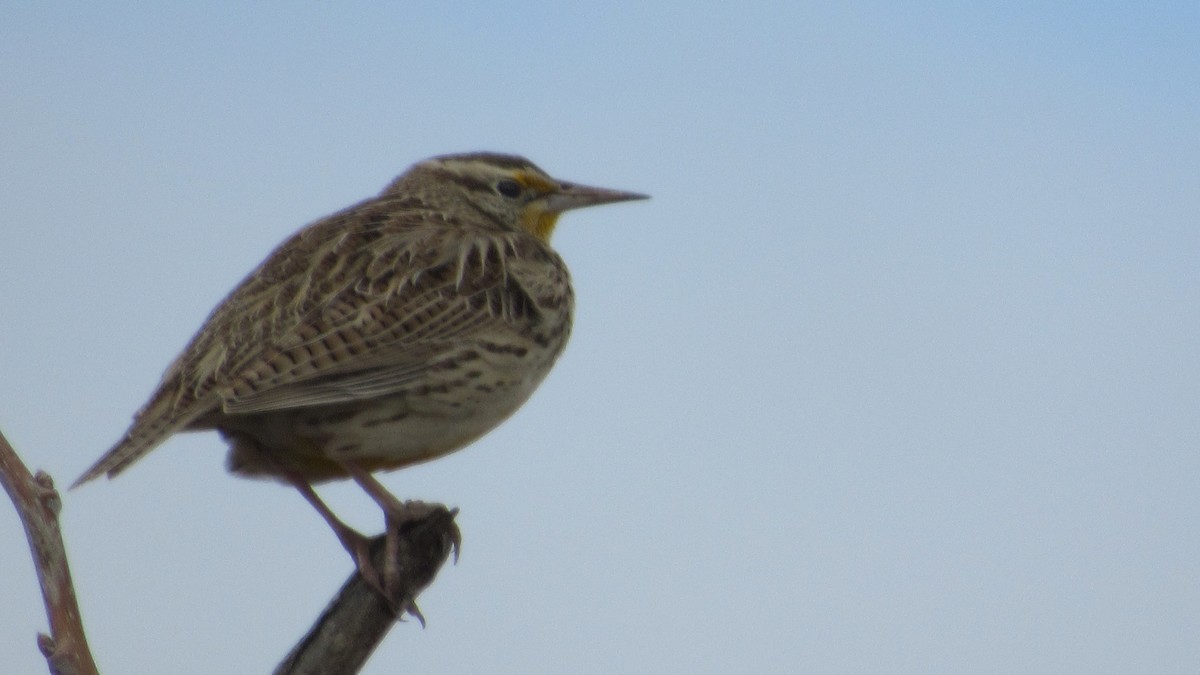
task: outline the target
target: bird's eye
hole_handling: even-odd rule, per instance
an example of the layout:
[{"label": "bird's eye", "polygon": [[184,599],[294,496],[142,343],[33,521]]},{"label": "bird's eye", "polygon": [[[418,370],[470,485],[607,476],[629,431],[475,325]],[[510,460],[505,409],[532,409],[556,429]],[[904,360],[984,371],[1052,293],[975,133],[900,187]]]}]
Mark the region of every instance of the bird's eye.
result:
[{"label": "bird's eye", "polygon": [[510,180],[502,180],[496,184],[496,190],[502,195],[509,198],[515,198],[521,195],[521,187],[516,181]]}]

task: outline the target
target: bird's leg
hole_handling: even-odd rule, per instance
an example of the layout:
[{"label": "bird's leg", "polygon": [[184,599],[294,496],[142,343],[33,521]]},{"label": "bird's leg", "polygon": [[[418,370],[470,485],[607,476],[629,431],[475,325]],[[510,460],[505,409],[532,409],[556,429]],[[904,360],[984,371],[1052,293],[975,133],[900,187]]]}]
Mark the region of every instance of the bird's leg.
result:
[{"label": "bird's leg", "polygon": [[[385,589],[395,589],[399,586],[400,566],[400,545],[398,528],[401,524],[418,519],[408,517],[405,505],[387,491],[370,473],[351,463],[342,463],[343,467],[352,478],[383,510],[385,518],[385,553],[382,574],[382,584]],[[386,597],[392,598],[392,594],[385,593]]]},{"label": "bird's leg", "polygon": [[379,505],[389,519],[397,526],[404,524],[421,520],[438,509],[437,506],[418,501],[401,501],[389,492],[373,475],[353,463],[341,462],[341,466],[360,487]]},{"label": "bird's leg", "polygon": [[[406,596],[400,584],[401,558],[400,526],[420,521],[446,507],[418,501],[401,501],[389,492],[370,472],[351,462],[338,462],[342,468],[380,507],[385,517],[385,552],[382,574],[382,593],[397,613],[406,612],[416,617],[424,627],[425,622],[413,597]],[[456,562],[461,544],[461,536],[456,526],[451,528],[451,547]]]},{"label": "bird's leg", "polygon": [[[385,556],[382,574],[384,588],[397,589],[399,584],[400,568],[400,526],[424,519],[440,507],[417,501],[402,502],[390,493],[384,486],[367,471],[350,462],[340,462],[341,466],[360,487],[380,506],[385,516]],[[419,618],[420,614],[411,598],[396,598],[389,594],[384,593],[394,604],[404,608]],[[456,537],[452,544],[456,560],[459,542]]]},{"label": "bird's leg", "polygon": [[340,520],[316,493],[311,484],[304,476],[279,459],[252,435],[235,430],[221,428],[221,433],[231,445],[230,468],[236,472],[245,465],[255,466],[260,471],[276,477],[295,488],[321,516],[333,531],[346,551],[350,554],[361,577],[382,595],[387,597],[379,574],[371,560],[369,539]]},{"label": "bird's leg", "polygon": [[373,588],[386,598],[390,597],[377,570],[371,560],[369,539],[339,519],[316,493],[308,482],[297,474],[279,466],[281,476],[300,493],[317,511],[331,528],[345,549],[351,556],[360,575]]}]

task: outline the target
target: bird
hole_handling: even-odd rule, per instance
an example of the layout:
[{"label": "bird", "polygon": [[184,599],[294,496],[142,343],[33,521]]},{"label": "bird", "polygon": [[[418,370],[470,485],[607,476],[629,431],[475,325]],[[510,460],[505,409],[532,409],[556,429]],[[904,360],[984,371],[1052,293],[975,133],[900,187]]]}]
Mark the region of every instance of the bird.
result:
[{"label": "bird", "polygon": [[[73,488],[104,475],[114,477],[178,432],[216,430],[229,446],[226,468],[237,476],[281,481],[297,489],[330,526],[366,581],[396,605],[396,528],[427,513],[420,502],[398,500],[373,475],[431,460],[465,447],[500,424],[526,402],[564,350],[572,329],[574,297],[567,265],[549,243],[560,215],[567,210],[648,198],[645,194],[583,185],[555,179],[524,157],[488,151],[437,156],[418,162],[390,182],[381,193],[303,227],[275,249],[220,302],[164,375],[123,436],[73,484]],[[370,561],[367,538],[340,520],[322,501],[312,486],[339,478],[354,480],[383,510],[389,541],[382,574]]]}]

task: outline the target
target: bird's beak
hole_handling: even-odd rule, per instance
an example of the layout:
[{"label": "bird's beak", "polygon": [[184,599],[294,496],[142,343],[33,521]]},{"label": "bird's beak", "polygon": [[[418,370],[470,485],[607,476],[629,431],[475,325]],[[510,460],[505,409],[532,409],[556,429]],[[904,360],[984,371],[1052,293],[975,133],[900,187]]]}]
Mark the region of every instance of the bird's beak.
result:
[{"label": "bird's beak", "polygon": [[586,186],[577,184],[564,182],[559,184],[556,191],[545,197],[545,205],[547,212],[560,213],[568,210],[591,206],[634,200],[649,199],[648,195],[638,193]]}]

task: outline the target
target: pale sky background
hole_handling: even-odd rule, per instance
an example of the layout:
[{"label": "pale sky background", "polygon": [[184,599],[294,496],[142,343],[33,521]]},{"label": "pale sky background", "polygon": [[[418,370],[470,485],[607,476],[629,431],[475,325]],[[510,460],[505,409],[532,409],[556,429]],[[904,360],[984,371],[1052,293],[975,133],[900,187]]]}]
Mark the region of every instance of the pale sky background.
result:
[{"label": "pale sky background", "polygon": [[[28,462],[67,485],[114,441],[207,313],[272,247],[300,226],[375,193],[410,164],[433,154],[484,149],[522,153],[559,178],[646,192],[654,199],[564,216],[554,243],[572,268],[579,300],[573,342],[538,394],[507,424],[460,454],[383,478],[395,494],[460,506],[463,554],[419,600],[430,624],[395,626],[366,673],[1063,673],[1197,673],[1200,656],[1200,4],[1012,1],[968,3],[559,3],[272,3],[256,9],[241,3],[3,3],[0,24],[0,426]],[[288,651],[351,570],[351,561],[316,513],[291,489],[227,476],[221,440],[208,433],[175,438],[120,478],[65,494],[64,529],[94,653],[107,673],[266,673]],[[0,659],[5,673],[44,673],[33,635],[46,626],[24,537],[12,509],[0,507]],[[360,491],[341,484],[322,489],[338,512],[369,533],[381,530],[378,509]]]}]

